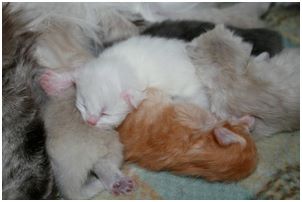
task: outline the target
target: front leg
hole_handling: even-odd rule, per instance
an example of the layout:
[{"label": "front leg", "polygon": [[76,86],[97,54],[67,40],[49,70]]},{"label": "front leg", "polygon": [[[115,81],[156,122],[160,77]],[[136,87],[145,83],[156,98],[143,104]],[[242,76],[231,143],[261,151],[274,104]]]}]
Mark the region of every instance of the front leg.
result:
[{"label": "front leg", "polygon": [[129,177],[125,176],[120,170],[117,165],[115,165],[113,161],[106,159],[102,159],[104,160],[101,160],[95,165],[93,170],[100,180],[104,185],[107,190],[116,195],[124,194],[128,194],[132,192],[135,188],[135,184],[133,180]]}]

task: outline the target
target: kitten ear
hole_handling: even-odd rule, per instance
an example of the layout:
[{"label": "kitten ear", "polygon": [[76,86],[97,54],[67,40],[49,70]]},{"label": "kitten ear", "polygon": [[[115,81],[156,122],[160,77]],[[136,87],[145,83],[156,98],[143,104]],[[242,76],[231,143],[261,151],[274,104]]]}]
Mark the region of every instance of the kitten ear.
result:
[{"label": "kitten ear", "polygon": [[227,146],[231,144],[238,143],[244,146],[246,143],[245,139],[228,129],[223,127],[219,127],[214,129],[214,135],[219,144],[223,146]]},{"label": "kitten ear", "polygon": [[255,122],[255,118],[254,117],[249,115],[246,115],[244,116],[239,119],[239,123],[244,124],[248,127],[249,131],[250,130],[254,127]]},{"label": "kitten ear", "polygon": [[268,52],[264,52],[255,57],[255,61],[258,62],[260,62],[265,61],[269,59],[269,53]]},{"label": "kitten ear", "polygon": [[73,75],[71,72],[67,72],[59,73],[51,69],[46,69],[42,74],[39,79],[39,82],[43,90],[50,96],[56,95],[60,95],[65,90],[73,85],[74,82]]},{"label": "kitten ear", "polygon": [[129,90],[124,91],[121,93],[121,97],[131,106],[135,108],[137,108],[140,103],[144,100],[146,96],[144,92],[132,89],[127,89]]}]

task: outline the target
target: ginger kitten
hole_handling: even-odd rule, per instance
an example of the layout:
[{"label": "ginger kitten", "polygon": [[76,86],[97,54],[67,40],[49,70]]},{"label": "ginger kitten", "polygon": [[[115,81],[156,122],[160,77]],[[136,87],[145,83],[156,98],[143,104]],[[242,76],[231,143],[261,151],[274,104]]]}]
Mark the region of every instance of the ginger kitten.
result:
[{"label": "ginger kitten", "polygon": [[147,93],[147,99],[142,102],[137,109],[130,113],[124,121],[118,128],[120,135],[120,139],[124,146],[124,154],[127,161],[136,163],[145,168],[156,171],[167,170],[175,173],[187,175],[199,176],[211,181],[232,181],[241,179],[251,174],[257,164],[257,153],[255,145],[249,134],[249,129],[253,126],[254,118],[249,116],[245,116],[238,120],[228,121],[221,123],[211,114],[192,104],[182,103],[176,102],[158,90],[154,89],[149,89]]}]

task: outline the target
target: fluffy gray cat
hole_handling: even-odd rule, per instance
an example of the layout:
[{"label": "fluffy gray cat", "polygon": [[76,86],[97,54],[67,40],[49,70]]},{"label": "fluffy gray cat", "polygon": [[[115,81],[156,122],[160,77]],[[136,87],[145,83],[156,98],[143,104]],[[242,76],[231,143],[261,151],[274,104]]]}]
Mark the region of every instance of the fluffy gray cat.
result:
[{"label": "fluffy gray cat", "polygon": [[39,116],[39,111],[34,99],[30,78],[32,73],[38,66],[32,55],[36,39],[39,34],[28,31],[27,26],[28,22],[23,20],[23,16],[21,11],[15,12],[11,12],[9,4],[2,4],[3,19],[2,23],[3,37],[3,53],[2,76],[2,93],[3,97],[2,126],[2,195],[3,199],[50,199],[55,198],[56,190],[54,186],[52,173],[46,152],[45,145],[45,134],[43,122]]},{"label": "fluffy gray cat", "polygon": [[240,37],[236,36],[221,25],[195,39],[188,47],[189,55],[196,67],[198,76],[205,87],[206,87],[210,105],[210,111],[222,118],[229,118],[233,116],[240,116],[247,114],[256,117],[256,123],[253,133],[257,136],[269,135],[277,132],[299,130],[299,90],[300,73],[299,48],[285,49],[280,53],[269,59],[269,54],[265,52],[255,57],[251,56],[252,45],[242,41]]}]

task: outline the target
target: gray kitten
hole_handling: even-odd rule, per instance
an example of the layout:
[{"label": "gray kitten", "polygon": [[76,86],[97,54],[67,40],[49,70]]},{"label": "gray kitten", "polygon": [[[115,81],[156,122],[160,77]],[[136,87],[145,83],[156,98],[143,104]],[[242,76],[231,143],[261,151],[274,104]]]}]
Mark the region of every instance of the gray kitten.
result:
[{"label": "gray kitten", "polygon": [[38,34],[27,31],[27,21],[21,20],[23,17],[21,11],[15,12],[11,12],[9,4],[2,4],[3,18],[2,26],[3,34],[3,53],[2,76],[2,93],[3,97],[2,126],[2,195],[3,199],[48,199],[55,198],[56,190],[54,186],[52,174],[45,147],[45,134],[43,122],[39,116],[39,111],[34,99],[32,88],[29,81],[32,73],[38,66],[32,55],[36,39]]},{"label": "gray kitten", "polygon": [[299,93],[300,89],[299,85],[300,77],[299,49],[286,49],[281,52],[270,59],[268,53],[264,52],[256,57],[251,56],[252,45],[242,41],[240,37],[236,36],[221,25],[195,39],[188,47],[188,51],[191,58],[196,67],[200,80],[207,89],[210,106],[210,111],[222,118],[228,118],[234,116],[241,116],[245,114],[253,115],[256,119],[255,130],[252,132],[256,135],[269,135],[277,132],[299,130]]}]

